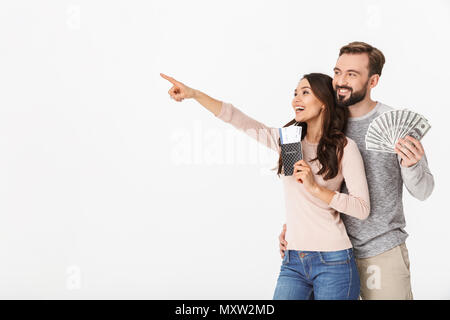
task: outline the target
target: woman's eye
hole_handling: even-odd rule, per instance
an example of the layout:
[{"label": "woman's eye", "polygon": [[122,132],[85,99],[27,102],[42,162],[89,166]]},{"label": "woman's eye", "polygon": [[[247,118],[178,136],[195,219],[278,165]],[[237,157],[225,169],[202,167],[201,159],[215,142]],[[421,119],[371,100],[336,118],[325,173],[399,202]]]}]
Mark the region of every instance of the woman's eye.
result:
[{"label": "woman's eye", "polygon": [[308,94],[310,92],[307,91],[303,91],[303,94]]},{"label": "woman's eye", "polygon": [[298,94],[294,93],[294,97],[295,96]]}]

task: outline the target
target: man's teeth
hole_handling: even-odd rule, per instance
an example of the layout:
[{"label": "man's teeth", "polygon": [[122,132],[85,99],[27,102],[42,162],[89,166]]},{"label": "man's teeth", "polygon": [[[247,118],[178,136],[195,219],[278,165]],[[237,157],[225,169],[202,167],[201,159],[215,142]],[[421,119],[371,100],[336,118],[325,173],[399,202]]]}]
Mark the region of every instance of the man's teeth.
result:
[{"label": "man's teeth", "polygon": [[347,89],[339,89],[339,93],[343,93],[344,94],[350,91]]}]

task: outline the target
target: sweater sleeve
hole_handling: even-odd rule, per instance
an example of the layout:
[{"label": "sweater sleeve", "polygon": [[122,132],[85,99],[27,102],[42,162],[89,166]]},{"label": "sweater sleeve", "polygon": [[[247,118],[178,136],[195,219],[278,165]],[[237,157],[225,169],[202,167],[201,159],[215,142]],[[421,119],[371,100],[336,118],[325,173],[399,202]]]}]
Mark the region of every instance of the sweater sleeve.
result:
[{"label": "sweater sleeve", "polygon": [[401,164],[401,158],[402,157],[398,156],[399,163],[401,170],[401,175],[404,183],[407,189],[412,196],[422,201],[428,198],[431,194],[434,188],[434,178],[428,166],[426,155],[424,154],[422,158],[414,165],[410,167],[403,167]]},{"label": "sweater sleeve", "polygon": [[339,212],[355,217],[362,220],[368,218],[370,211],[370,202],[369,193],[363,160],[359,150],[355,142],[351,139],[347,138],[348,143],[344,148],[341,167],[343,176],[348,190],[348,194],[342,193],[336,191],[330,203],[331,207]]},{"label": "sweater sleeve", "polygon": [[221,110],[216,117],[230,124],[234,127],[244,132],[249,136],[261,143],[267,147],[272,149],[280,153],[279,138],[279,133],[278,128],[269,127],[262,123],[254,119],[247,115],[237,108],[230,103],[222,102]]}]

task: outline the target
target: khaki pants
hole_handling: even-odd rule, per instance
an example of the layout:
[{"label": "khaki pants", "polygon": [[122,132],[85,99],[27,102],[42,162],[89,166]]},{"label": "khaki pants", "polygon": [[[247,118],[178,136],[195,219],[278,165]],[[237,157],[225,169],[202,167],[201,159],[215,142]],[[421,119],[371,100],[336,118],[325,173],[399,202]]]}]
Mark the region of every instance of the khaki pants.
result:
[{"label": "khaki pants", "polygon": [[412,300],[413,298],[411,287],[410,272],[410,267],[408,251],[404,243],[374,257],[356,259],[361,285],[360,298],[364,300]]}]

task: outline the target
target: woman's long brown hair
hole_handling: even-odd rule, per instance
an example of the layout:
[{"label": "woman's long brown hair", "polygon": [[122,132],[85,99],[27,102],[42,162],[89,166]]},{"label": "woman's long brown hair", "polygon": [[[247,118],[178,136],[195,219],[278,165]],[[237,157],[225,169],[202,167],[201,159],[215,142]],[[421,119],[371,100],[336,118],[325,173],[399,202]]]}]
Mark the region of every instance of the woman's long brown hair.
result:
[{"label": "woman's long brown hair", "polygon": [[[344,133],[346,129],[348,118],[348,108],[337,107],[335,101],[335,96],[332,84],[332,78],[327,75],[319,73],[310,73],[302,77],[307,79],[314,94],[325,106],[323,119],[322,136],[319,141],[317,148],[317,157],[309,161],[319,160],[321,167],[317,174],[322,175],[324,180],[333,179],[338,173],[343,154],[343,150],[347,143]],[[307,133],[307,124],[304,122],[296,122],[295,118],[282,127],[287,127],[293,125],[302,127],[302,132],[301,139],[303,140]],[[281,173],[282,165],[282,159],[280,154],[278,165],[278,177]],[[278,143],[281,143],[280,138]]]}]

